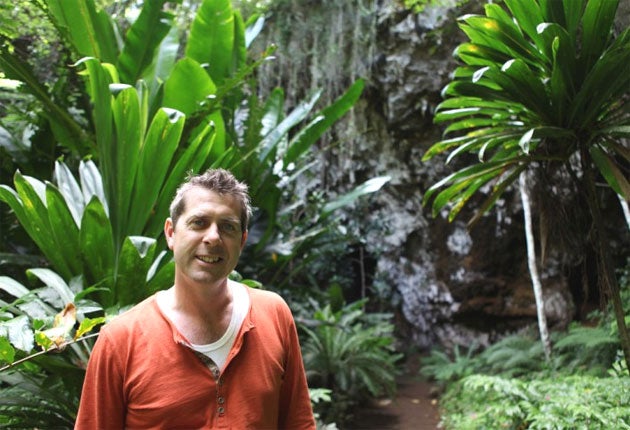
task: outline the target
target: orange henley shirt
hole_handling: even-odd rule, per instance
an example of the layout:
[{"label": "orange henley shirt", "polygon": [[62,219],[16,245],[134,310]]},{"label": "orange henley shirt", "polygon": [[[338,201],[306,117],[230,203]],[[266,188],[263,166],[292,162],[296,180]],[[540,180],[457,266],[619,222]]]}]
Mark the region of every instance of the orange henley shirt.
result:
[{"label": "orange henley shirt", "polygon": [[189,343],[160,311],[154,295],[107,324],[102,329],[89,361],[75,429],[82,430],[133,429],[316,429],[314,421],[296,327],[290,311],[283,299],[275,293],[248,288],[250,299],[250,307],[227,359],[223,372],[210,360],[188,348]]}]

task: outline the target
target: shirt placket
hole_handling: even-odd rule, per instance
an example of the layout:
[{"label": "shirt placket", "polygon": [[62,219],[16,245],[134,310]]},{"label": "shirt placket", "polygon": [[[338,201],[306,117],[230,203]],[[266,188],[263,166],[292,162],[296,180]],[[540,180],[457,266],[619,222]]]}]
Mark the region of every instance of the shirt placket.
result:
[{"label": "shirt placket", "polygon": [[226,400],[224,386],[224,379],[219,368],[212,359],[201,353],[195,351],[195,353],[203,362],[207,366],[211,373],[215,382],[216,402],[214,406],[216,409],[216,414],[218,427],[224,427],[227,425],[226,416]]}]

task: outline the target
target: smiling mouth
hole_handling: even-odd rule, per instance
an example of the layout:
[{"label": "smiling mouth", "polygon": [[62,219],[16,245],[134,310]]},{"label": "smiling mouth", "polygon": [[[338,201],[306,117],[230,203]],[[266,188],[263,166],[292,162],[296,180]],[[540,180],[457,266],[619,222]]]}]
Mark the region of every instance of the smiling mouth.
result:
[{"label": "smiling mouth", "polygon": [[223,259],[220,257],[200,256],[197,256],[197,259],[203,261],[201,262],[210,263],[217,263],[221,261]]}]

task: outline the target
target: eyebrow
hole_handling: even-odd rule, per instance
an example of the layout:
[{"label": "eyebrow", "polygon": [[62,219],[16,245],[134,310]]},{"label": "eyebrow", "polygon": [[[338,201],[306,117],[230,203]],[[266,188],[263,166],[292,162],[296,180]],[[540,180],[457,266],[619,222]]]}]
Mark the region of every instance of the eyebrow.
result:
[{"label": "eyebrow", "polygon": [[[206,220],[210,218],[214,218],[213,216],[201,213],[193,213],[185,218],[185,222],[188,223],[195,220],[200,219]],[[233,215],[217,215],[217,221],[226,222],[224,221],[235,223],[240,225],[240,218]]]}]

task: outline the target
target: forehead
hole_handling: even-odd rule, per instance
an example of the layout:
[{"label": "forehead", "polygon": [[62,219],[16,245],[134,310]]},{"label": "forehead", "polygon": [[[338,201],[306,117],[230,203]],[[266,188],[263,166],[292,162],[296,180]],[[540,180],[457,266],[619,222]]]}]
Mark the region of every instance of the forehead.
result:
[{"label": "forehead", "polygon": [[199,186],[195,186],[185,191],[183,195],[184,207],[183,217],[192,216],[214,215],[218,216],[240,218],[241,212],[241,207],[240,203],[234,196],[222,194],[216,192]]}]

